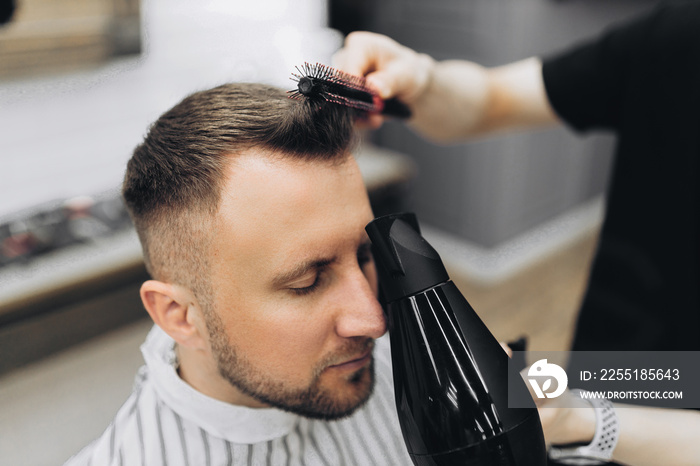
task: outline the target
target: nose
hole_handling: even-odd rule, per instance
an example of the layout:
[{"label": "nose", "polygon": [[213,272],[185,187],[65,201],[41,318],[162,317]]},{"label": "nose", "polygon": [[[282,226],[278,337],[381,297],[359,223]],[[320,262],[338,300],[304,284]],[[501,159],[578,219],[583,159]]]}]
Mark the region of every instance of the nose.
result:
[{"label": "nose", "polygon": [[380,337],[386,333],[387,327],[386,319],[382,308],[379,302],[375,291],[362,271],[358,268],[345,279],[338,296],[337,305],[336,331],[338,335],[345,338],[358,337],[369,337],[375,339]]}]

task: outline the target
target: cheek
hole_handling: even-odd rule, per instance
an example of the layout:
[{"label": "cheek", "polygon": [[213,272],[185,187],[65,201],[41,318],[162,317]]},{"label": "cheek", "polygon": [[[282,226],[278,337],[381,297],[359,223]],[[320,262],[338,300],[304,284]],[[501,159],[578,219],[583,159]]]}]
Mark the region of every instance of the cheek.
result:
[{"label": "cheek", "polygon": [[258,306],[251,308],[240,308],[230,311],[225,320],[226,331],[230,342],[250,363],[271,376],[282,377],[306,378],[328,351],[328,343],[331,339],[334,327],[330,319],[323,317],[329,314],[313,314],[307,310],[279,305],[281,306]]}]

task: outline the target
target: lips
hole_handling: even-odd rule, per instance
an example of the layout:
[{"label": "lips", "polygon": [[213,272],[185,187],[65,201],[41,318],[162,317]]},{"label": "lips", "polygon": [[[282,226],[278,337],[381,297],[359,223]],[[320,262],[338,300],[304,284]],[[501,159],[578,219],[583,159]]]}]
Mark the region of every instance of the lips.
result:
[{"label": "lips", "polygon": [[332,365],[328,367],[328,369],[351,370],[355,370],[360,368],[367,364],[371,360],[373,347],[369,346],[363,353],[356,357],[347,360],[338,364]]}]

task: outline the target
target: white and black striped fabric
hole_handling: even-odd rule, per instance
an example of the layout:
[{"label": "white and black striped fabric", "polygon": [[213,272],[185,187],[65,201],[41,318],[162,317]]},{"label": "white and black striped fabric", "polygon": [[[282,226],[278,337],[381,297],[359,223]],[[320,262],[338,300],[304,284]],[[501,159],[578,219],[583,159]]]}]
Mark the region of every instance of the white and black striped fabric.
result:
[{"label": "white and black striped fabric", "polygon": [[375,352],[376,384],[374,393],[365,406],[348,418],[338,421],[322,421],[309,419],[275,409],[252,409],[220,402],[194,390],[177,376],[174,342],[156,325],[141,348],[146,362],[137,375],[134,391],[119,411],[112,423],[102,435],[67,462],[65,466],[194,466],[263,465],[267,466],[306,465],[358,466],[381,465],[410,465],[411,461],[406,452],[395,410],[389,346],[386,336],[377,341]]}]

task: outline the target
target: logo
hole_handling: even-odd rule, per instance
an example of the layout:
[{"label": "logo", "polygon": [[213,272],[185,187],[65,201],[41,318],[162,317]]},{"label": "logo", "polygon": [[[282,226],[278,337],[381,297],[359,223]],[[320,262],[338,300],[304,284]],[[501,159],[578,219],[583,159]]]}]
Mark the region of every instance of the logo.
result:
[{"label": "logo", "polygon": [[[568,382],[568,377],[565,371],[559,365],[547,362],[547,359],[542,359],[535,362],[528,371],[528,380],[538,398],[555,398],[561,395],[566,389]],[[552,379],[555,379],[557,383],[555,391],[549,392],[552,384]],[[541,387],[538,380],[545,378],[544,382]]]}]

